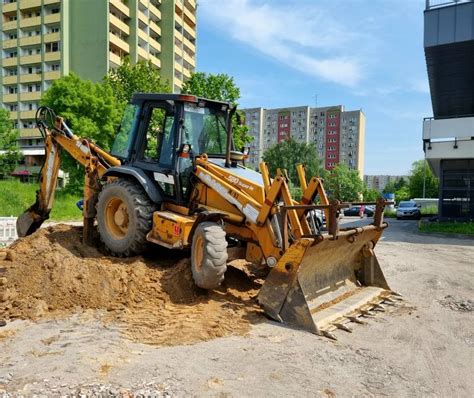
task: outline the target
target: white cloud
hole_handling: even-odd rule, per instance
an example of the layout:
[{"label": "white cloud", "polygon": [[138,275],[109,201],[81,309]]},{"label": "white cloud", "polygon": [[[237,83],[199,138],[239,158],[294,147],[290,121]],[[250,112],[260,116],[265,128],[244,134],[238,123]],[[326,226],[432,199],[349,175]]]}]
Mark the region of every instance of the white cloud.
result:
[{"label": "white cloud", "polygon": [[334,18],[315,4],[310,7],[295,7],[288,3],[284,5],[273,1],[239,0],[201,0],[199,11],[201,17],[218,29],[231,35],[233,39],[243,42],[269,57],[273,58],[286,65],[317,78],[347,86],[354,87],[364,78],[364,66],[356,50],[356,42],[361,39],[359,34],[347,30]]}]

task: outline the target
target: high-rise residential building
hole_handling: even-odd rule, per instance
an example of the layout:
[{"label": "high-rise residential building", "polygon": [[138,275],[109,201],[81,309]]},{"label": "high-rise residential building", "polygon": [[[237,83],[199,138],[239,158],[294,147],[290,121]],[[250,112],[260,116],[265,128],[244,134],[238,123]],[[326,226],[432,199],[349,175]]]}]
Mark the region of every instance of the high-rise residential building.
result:
[{"label": "high-rise residential building", "polygon": [[124,56],[129,56],[133,63],[140,60],[148,60],[161,71],[161,75],[169,81],[175,92],[179,91],[184,81],[195,70],[196,38],[196,0],[2,0],[0,5],[2,38],[0,42],[2,81],[1,106],[10,111],[16,127],[20,130],[20,146],[26,155],[43,154],[42,142],[35,125],[35,113],[43,92],[58,78],[73,72],[84,78],[99,82],[110,69],[120,65]]},{"label": "high-rise residential building", "polygon": [[306,106],[272,109],[256,108],[243,109],[246,124],[249,128],[249,133],[254,139],[251,145],[249,163],[251,167],[257,167],[265,151],[272,146],[290,137],[300,142],[315,143],[320,158],[326,169],[330,170],[340,163],[346,164],[349,168],[357,170],[362,178],[364,174],[365,128],[365,115],[361,110],[353,111],[345,111],[342,105],[334,106],[313,108]]}]

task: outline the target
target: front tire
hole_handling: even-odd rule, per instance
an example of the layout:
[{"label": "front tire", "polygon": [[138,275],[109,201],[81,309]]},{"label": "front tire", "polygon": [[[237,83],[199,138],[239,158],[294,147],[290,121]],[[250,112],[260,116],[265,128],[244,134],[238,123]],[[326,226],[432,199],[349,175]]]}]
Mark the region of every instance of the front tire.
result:
[{"label": "front tire", "polygon": [[218,224],[213,222],[202,222],[197,227],[193,236],[191,251],[191,264],[193,279],[197,286],[208,290],[217,288],[221,284],[224,279],[224,274],[227,268],[227,261],[228,257],[227,248],[226,234],[222,227]]},{"label": "front tire", "polygon": [[97,208],[97,215],[98,229],[100,237],[106,248],[113,256],[128,257],[142,253],[146,247],[147,242],[146,237],[147,233],[152,229],[152,217],[156,207],[141,187],[136,183],[132,181],[124,179],[118,179],[105,185],[102,190],[99,196]]}]

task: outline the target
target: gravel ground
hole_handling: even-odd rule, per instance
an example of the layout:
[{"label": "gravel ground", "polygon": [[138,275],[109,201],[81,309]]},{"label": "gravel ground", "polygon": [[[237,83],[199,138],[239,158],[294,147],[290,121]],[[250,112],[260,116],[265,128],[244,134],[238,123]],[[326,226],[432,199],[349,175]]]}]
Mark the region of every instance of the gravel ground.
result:
[{"label": "gravel ground", "polygon": [[341,397],[350,396],[413,396],[474,397],[474,323],[473,319],[474,253],[474,240],[431,236],[417,233],[416,221],[394,221],[375,250],[390,286],[404,296],[404,304],[370,320],[368,325],[356,325],[352,334],[340,332],[336,342],[279,325],[263,319],[254,323],[248,336],[220,338],[198,344],[160,348],[126,340],[114,324],[101,322],[96,313],[82,312],[65,319],[38,322],[15,321],[0,328],[0,397],[21,396],[154,396],[158,397],[177,396],[250,396],[254,397],[275,396]]}]

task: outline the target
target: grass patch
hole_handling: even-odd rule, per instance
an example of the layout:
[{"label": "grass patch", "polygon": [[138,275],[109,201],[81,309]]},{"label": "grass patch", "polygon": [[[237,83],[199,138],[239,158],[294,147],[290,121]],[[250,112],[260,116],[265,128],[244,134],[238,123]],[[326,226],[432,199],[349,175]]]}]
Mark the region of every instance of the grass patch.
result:
[{"label": "grass patch", "polygon": [[421,223],[419,229],[421,232],[436,233],[436,232],[443,233],[449,233],[470,235],[474,235],[474,222],[430,222],[428,223]]},{"label": "grass patch", "polygon": [[[22,183],[17,180],[4,180],[0,182],[0,216],[5,217],[13,216],[17,217],[33,204],[36,199],[36,190],[39,189],[39,184],[32,184]],[[82,219],[82,214],[76,206],[76,202],[81,198],[79,196],[66,194],[60,191],[56,191],[54,204],[50,216],[50,220],[55,221],[70,221]]]},{"label": "grass patch", "polygon": [[421,209],[421,214],[424,216],[433,216],[438,214],[438,206],[427,206],[422,208]]}]

